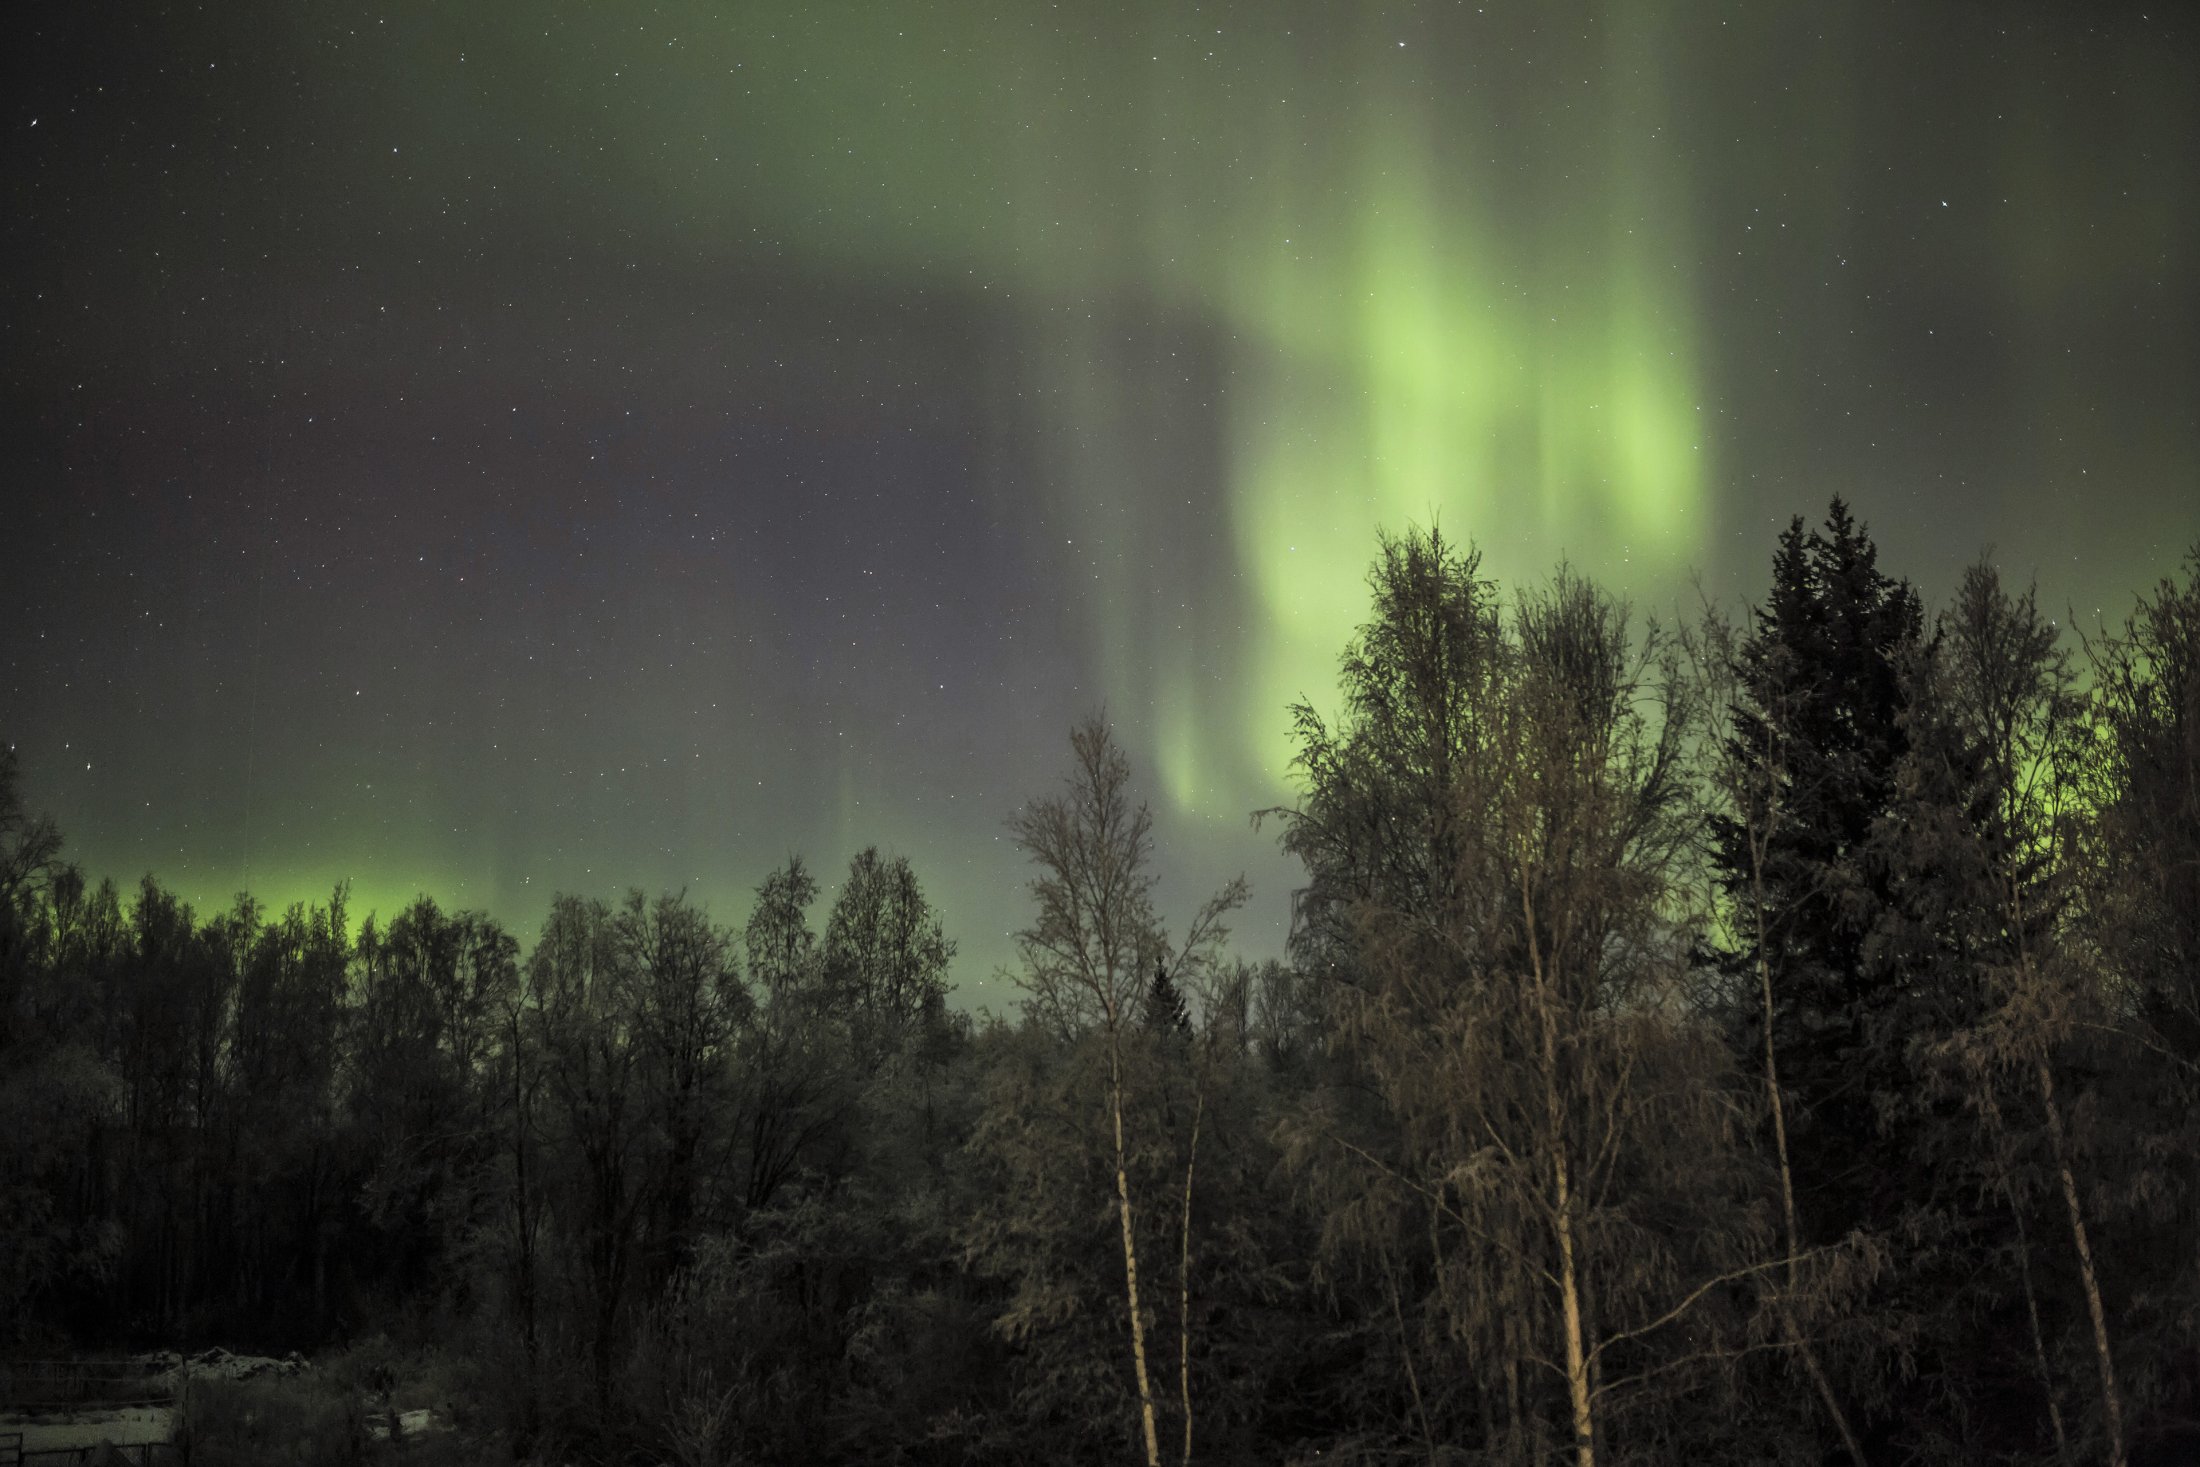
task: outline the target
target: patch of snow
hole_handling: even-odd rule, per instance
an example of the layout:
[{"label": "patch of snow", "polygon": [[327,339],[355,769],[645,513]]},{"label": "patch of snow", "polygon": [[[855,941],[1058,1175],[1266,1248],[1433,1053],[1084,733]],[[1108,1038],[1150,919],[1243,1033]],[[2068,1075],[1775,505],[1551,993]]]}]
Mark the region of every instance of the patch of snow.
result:
[{"label": "patch of snow", "polygon": [[93,1448],[104,1441],[120,1445],[170,1441],[172,1433],[174,1408],[159,1406],[87,1411],[30,1418],[0,1414],[0,1431],[21,1432],[23,1453]]},{"label": "patch of snow", "polygon": [[238,1355],[217,1346],[188,1357],[167,1349],[133,1357],[132,1363],[144,1366],[153,1380],[179,1394],[189,1378],[202,1377],[242,1381],[268,1376],[290,1377],[310,1369],[309,1363],[295,1351],[281,1358],[252,1355]]},{"label": "patch of snow", "polygon": [[[454,1429],[452,1423],[430,1408],[421,1408],[398,1413],[399,1435],[406,1439],[433,1432],[447,1432]],[[390,1439],[389,1414],[383,1411],[368,1411],[366,1419],[369,1435],[377,1439]]]}]

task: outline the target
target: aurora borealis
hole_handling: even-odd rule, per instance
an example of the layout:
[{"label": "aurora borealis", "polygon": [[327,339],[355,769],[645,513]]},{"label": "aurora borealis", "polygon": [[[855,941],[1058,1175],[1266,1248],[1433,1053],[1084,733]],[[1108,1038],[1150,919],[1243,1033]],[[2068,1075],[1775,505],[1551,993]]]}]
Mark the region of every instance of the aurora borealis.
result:
[{"label": "aurora borealis", "polygon": [[1509,581],[1567,560],[1655,609],[1760,590],[1778,526],[1844,493],[1930,600],[1985,546],[2054,605],[2115,616],[2200,533],[2200,31],[2175,7],[2085,5],[514,4],[52,8],[12,20],[7,100],[6,531],[0,534],[0,732],[93,874],[157,874],[203,908],[245,885],[278,906],[350,878],[360,912],[424,891],[531,931],[553,891],[686,886],[731,920],[769,866],[799,849],[828,883],[865,843],[909,854],[963,946],[959,978],[978,997],[1025,908],[1003,818],[1057,776],[1071,719],[1104,703],[1155,801],[1170,911],[1242,869],[1256,884],[1245,946],[1279,946],[1291,873],[1245,815],[1286,798],[1287,702],[1328,696],[1379,527],[1439,519]]}]

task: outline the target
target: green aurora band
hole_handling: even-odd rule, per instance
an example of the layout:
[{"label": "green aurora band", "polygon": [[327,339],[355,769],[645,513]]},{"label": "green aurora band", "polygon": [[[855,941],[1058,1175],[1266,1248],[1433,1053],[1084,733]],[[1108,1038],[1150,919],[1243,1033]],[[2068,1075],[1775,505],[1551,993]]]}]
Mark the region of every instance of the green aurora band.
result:
[{"label": "green aurora band", "polygon": [[[1995,16],[1936,7],[1748,7],[1703,0],[1562,0],[1536,5],[873,3],[394,3],[374,28],[307,8],[233,24],[284,85],[272,104],[307,142],[274,171],[309,293],[371,219],[393,300],[441,312],[439,267],[469,275],[545,360],[539,399],[522,352],[490,369],[540,419],[633,381],[640,410],[697,400],[734,427],[885,441],[859,414],[874,389],[882,423],[938,422],[921,482],[968,472],[972,502],[1048,596],[1002,638],[1037,677],[1091,669],[1074,698],[1105,704],[1156,790],[1175,878],[1245,863],[1244,812],[1289,798],[1289,703],[1328,696],[1380,530],[1438,522],[1507,583],[1543,577],[1560,559],[1657,609],[1701,569],[1713,594],[1754,593],[1779,522],[1844,491],[1874,511],[1931,598],[1985,539],[2084,616],[2166,570],[2193,534],[2190,316],[2200,224],[2184,143],[2200,131],[2187,54],[2128,17]],[[693,628],[722,653],[709,707],[760,709],[758,725],[698,717],[688,689],[653,684],[601,723],[461,783],[479,728],[348,744],[263,790],[257,821],[137,849],[204,907],[237,867],[274,908],[365,870],[352,910],[392,911],[419,889],[529,925],[536,892],[657,876],[738,893],[792,846],[831,880],[844,853],[871,841],[914,855],[953,913],[969,913],[978,966],[1008,955],[1001,861],[981,846],[1000,810],[939,812],[899,774],[894,729],[858,717],[800,750],[803,797],[776,805],[748,781],[790,772],[784,699],[767,588],[734,587]],[[741,533],[760,496],[850,487],[740,480],[724,481],[726,533]],[[630,620],[677,631],[684,602],[628,585]],[[671,330],[649,361],[612,361],[629,320]],[[265,241],[201,220],[214,258],[256,256]],[[191,166],[221,184],[239,165],[211,145]],[[1273,898],[1292,878],[1274,852],[1255,880]],[[633,512],[653,493],[640,479],[603,490]],[[286,482],[315,483],[341,464],[300,460]],[[848,680],[892,648],[850,649]]]},{"label": "green aurora band", "polygon": [[[556,133],[597,139],[622,209],[652,198],[671,215],[651,228],[734,252],[766,239],[803,267],[998,302],[1014,341],[1002,392],[1046,444],[1034,484],[1090,585],[1084,604],[1108,706],[1145,727],[1164,787],[1179,810],[1233,818],[1282,791],[1289,702],[1328,686],[1343,642],[1364,612],[1364,574],[1378,528],[1434,521],[1504,552],[1493,571],[1538,575],[1559,557],[1648,576],[1685,567],[1695,553],[1711,452],[1700,411],[1686,167],[1661,110],[1669,93],[1652,6],[1613,4],[1557,52],[1580,99],[1540,97],[1536,79],[1476,87],[1506,69],[1454,33],[1438,44],[1414,11],[1279,8],[1143,9],[1141,21],[1061,10],[845,4],[747,20],[700,6],[647,28],[665,38],[665,64],[633,79],[551,65]],[[1226,496],[1213,579],[1235,590],[1157,599],[1149,562],[1157,495],[1150,453],[1172,424],[1217,438],[1198,446]],[[613,6],[553,26],[423,44],[423,71],[444,76],[446,107],[463,114],[465,81],[443,57],[463,50],[608,55],[634,22]],[[1204,354],[1205,384],[1169,380],[1135,338],[1177,340]],[[1227,630],[1230,655],[1212,657],[1206,640]]]}]

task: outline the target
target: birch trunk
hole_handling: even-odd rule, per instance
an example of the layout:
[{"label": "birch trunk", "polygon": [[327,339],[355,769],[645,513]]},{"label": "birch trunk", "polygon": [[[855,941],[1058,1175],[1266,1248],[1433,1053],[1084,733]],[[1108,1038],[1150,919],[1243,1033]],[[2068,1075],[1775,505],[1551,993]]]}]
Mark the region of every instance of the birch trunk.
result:
[{"label": "birch trunk", "polygon": [[[1785,1277],[1788,1297],[1781,1300],[1782,1325],[1825,1409],[1832,1420],[1854,1467],[1869,1467],[1860,1444],[1854,1434],[1814,1351],[1795,1320],[1791,1302],[1798,1280],[1799,1228],[1784,1114],[1784,1099],[1779,1082],[1773,1029],[1774,1007],[1768,960],[1765,955],[1761,876],[1753,872],[1756,903],[1757,962],[1764,1029],[1764,1061],[1767,1092],[1773,1125],[1783,1207],[1786,1253]],[[1753,867],[1761,862],[1752,843]]]},{"label": "birch trunk", "polygon": [[1204,1090],[1202,1086],[1195,1099],[1195,1112],[1190,1135],[1180,1218],[1179,1367],[1180,1400],[1183,1417],[1182,1463],[1187,1467],[1191,1460],[1193,1440],[1193,1417],[1189,1379],[1189,1278],[1190,1232],[1194,1174],[1204,1106]]},{"label": "birch trunk", "polygon": [[1144,1329],[1138,1294],[1138,1271],[1124,1137],[1120,1042],[1111,1024],[1109,1039],[1110,1075],[1110,1100],[1113,1129],[1115,1174],[1126,1276],[1126,1291],[1135,1377],[1138,1390],[1147,1467],[1160,1467],[1155,1406],[1149,1378]]},{"label": "birch trunk", "polygon": [[1546,972],[1536,935],[1534,907],[1524,872],[1521,883],[1522,906],[1537,1002],[1543,1064],[1543,1084],[1547,1133],[1543,1142],[1549,1149],[1552,1166],[1554,1224],[1559,1254],[1559,1278],[1566,1367],[1576,1467],[1595,1467],[1594,1418],[1572,1223],[1572,1196],[1565,1141],[1564,1109],[1558,1088],[1557,1020],[1550,976]]},{"label": "birch trunk", "polygon": [[2125,1467],[2121,1398],[2115,1371],[2095,1264],[2067,1146],[2066,1134],[2055,1093],[2051,1069],[2044,1058],[2034,1057],[2035,1074],[2048,1123],[2052,1146],[2089,1312],[2102,1389],[2105,1422],[2109,1437],[2109,1467]]},{"label": "birch trunk", "polygon": [[2036,1367],[2039,1374],[2056,1447],[2056,1462],[2067,1465],[2071,1459],[2066,1431],[2056,1394],[2053,1374],[2046,1350],[2029,1259],[2029,1245],[2020,1209],[2012,1206],[2018,1234],[2020,1272]]},{"label": "birch trunk", "polygon": [[[2043,1109],[2089,1313],[2101,1385],[2105,1425],[2109,1439],[2108,1467],[2126,1467],[2121,1399],[2092,1249],[2070,1158],[2067,1137],[2044,1040],[2035,1034],[2030,1044],[2032,1066]],[[2021,892],[2012,887],[2006,906],[2018,934],[2019,973],[2027,988],[2036,990],[2039,980],[2023,935],[2027,912]]]},{"label": "birch trunk", "polygon": [[1554,1155],[1554,1177],[1558,1208],[1556,1225],[1560,1256],[1560,1276],[1565,1336],[1566,1366],[1577,1467],[1595,1467],[1594,1429],[1571,1225],[1567,1167],[1562,1153]]}]

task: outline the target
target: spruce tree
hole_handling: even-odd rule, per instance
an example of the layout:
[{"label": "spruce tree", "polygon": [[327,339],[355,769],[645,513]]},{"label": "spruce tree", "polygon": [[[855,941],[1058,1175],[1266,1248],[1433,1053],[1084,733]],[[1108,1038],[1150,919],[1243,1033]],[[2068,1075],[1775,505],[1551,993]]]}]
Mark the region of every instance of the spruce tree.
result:
[{"label": "spruce tree", "polygon": [[[1714,819],[1715,857],[1724,886],[1737,900],[1761,902],[1763,942],[1772,991],[1773,1048],[1793,1109],[1795,1183],[1805,1240],[1837,1238],[1858,1224],[1890,1224],[1901,1202],[1880,1157],[1877,1095],[1895,1083],[1900,1039],[1885,1030],[1893,987],[1867,956],[1867,938],[1889,900],[1886,875],[1867,857],[1873,829],[1893,805],[1896,771],[1905,750],[1903,658],[1921,639],[1922,609],[1913,588],[1880,572],[1870,536],[1836,497],[1821,532],[1792,521],[1775,554],[1773,584],[1740,653],[1739,696],[1731,712],[1729,748],[1776,773],[1754,798],[1777,803],[1781,815],[1751,852],[1751,811]],[[1764,1047],[1756,1006],[1736,1004],[1746,1054]],[[1737,975],[1756,972],[1756,938],[1749,934],[1727,960]]]},{"label": "spruce tree", "polygon": [[1191,1029],[1189,1012],[1181,992],[1169,973],[1165,964],[1157,962],[1147,993],[1142,1017],[1146,1028],[1153,1033],[1189,1036]]}]

